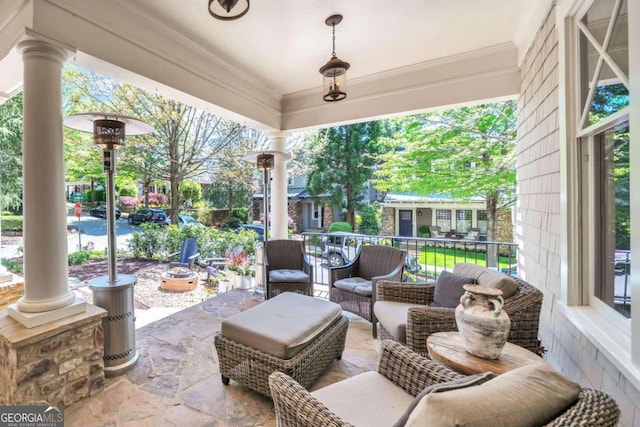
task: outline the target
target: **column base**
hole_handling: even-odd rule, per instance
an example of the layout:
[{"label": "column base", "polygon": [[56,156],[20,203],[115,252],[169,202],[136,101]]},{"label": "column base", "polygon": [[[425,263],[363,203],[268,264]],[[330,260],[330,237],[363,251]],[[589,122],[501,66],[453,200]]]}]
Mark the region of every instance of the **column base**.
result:
[{"label": "column base", "polygon": [[58,320],[77,314],[81,313],[86,311],[86,302],[80,298],[76,298],[71,304],[55,310],[35,313],[23,312],[18,310],[17,304],[11,304],[7,309],[9,316],[27,328],[32,328],[51,322]]}]

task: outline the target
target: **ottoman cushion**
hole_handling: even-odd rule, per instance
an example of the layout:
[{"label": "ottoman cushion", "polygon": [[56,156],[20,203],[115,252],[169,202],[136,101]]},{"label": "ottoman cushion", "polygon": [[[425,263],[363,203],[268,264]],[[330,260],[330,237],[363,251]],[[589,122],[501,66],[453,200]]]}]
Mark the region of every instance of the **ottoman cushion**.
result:
[{"label": "ottoman cushion", "polygon": [[226,338],[236,341],[261,352],[283,359],[289,359],[302,350],[322,332],[341,317],[342,313],[341,307],[335,303],[295,293],[285,292],[252,308],[223,320],[221,326],[221,334]]},{"label": "ottoman cushion", "polygon": [[309,275],[304,272],[300,270],[280,269],[269,271],[269,282],[298,282],[305,283],[310,281]]}]

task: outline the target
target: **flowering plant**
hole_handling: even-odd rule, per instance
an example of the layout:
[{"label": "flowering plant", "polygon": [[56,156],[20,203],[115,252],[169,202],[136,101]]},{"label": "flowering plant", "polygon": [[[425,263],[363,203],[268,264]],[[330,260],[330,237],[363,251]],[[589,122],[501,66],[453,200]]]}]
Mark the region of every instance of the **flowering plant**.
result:
[{"label": "flowering plant", "polygon": [[226,264],[227,269],[231,271],[235,271],[239,276],[249,276],[253,274],[253,263],[251,259],[243,252],[237,254],[231,253]]},{"label": "flowering plant", "polygon": [[136,198],[129,196],[120,196],[117,203],[121,206],[132,207],[137,207],[140,203]]}]

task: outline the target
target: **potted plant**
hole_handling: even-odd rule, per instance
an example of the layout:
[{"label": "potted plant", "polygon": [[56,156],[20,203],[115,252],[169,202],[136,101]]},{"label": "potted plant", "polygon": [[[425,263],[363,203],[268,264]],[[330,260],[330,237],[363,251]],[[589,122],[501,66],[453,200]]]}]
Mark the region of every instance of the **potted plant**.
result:
[{"label": "potted plant", "polygon": [[252,260],[243,252],[236,254],[231,254],[227,262],[226,266],[229,271],[235,272],[236,276],[236,286],[241,289],[248,289],[252,287],[252,277],[254,269]]}]

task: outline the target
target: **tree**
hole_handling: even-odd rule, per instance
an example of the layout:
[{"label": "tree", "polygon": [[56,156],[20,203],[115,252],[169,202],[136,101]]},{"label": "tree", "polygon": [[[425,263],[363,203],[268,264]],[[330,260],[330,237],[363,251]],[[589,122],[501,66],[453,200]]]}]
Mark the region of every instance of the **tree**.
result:
[{"label": "tree", "polygon": [[[487,240],[494,240],[496,229],[496,213],[501,206],[513,200],[516,180],[515,165],[516,108],[514,100],[500,103],[480,105],[405,117],[398,119],[401,129],[394,137],[396,150],[388,153],[376,174],[375,186],[384,192],[389,190],[414,192],[420,195],[447,194],[456,199],[469,200],[474,197],[484,197],[487,207]],[[489,265],[494,265],[496,255],[488,254]]]},{"label": "tree", "polygon": [[19,209],[22,203],[22,136],[23,106],[22,93],[20,93],[10,99],[0,106],[0,208],[8,208]]},{"label": "tree", "polygon": [[311,144],[316,146],[312,149],[315,154],[310,160],[310,171],[307,179],[307,189],[317,202],[322,197],[327,197],[330,201],[331,206],[346,209],[346,220],[353,228],[355,224],[354,212],[362,206],[362,201],[367,190],[366,183],[373,175],[374,168],[378,161],[379,157],[385,150],[385,146],[381,141],[381,137],[389,135],[387,123],[382,121],[376,121],[335,127],[321,130],[311,137]]},{"label": "tree", "polygon": [[[128,142],[129,147],[119,153],[122,173],[137,174],[145,187],[145,196],[148,192],[148,186],[153,180],[169,180],[172,212],[178,212],[181,202],[179,184],[186,179],[193,179],[208,173],[212,158],[220,153],[242,135],[243,126],[185,104],[150,93],[130,85],[118,82],[90,72],[78,70],[67,75],[65,94],[85,103],[96,111],[104,111],[136,117],[153,126],[154,134],[135,138]],[[177,222],[177,215],[172,215],[172,221]]]}]

